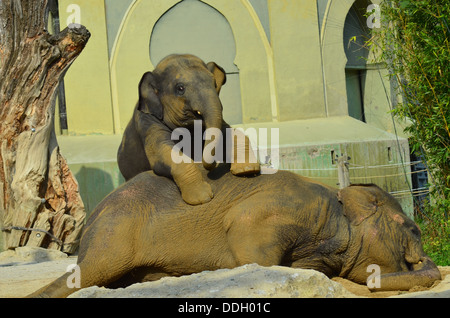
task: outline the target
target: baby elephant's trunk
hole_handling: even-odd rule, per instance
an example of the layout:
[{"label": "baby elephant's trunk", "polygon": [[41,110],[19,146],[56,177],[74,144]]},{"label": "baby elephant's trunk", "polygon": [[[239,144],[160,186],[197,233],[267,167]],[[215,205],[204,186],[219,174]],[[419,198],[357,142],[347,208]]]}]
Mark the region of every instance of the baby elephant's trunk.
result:
[{"label": "baby elephant's trunk", "polygon": [[217,159],[222,160],[223,154],[218,152],[223,151],[223,138],[221,130],[223,121],[222,116],[222,108],[221,103],[218,97],[211,103],[215,105],[207,113],[206,111],[203,117],[207,131],[205,137],[205,141],[203,151],[203,158],[202,162],[205,169],[210,170],[214,169],[217,165]]}]

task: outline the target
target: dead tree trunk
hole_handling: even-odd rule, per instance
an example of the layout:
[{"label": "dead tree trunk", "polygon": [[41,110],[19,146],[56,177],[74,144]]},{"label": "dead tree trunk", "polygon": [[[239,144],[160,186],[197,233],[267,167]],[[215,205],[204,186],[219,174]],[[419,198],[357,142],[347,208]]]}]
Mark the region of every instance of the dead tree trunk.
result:
[{"label": "dead tree trunk", "polygon": [[46,12],[47,0],[1,0],[0,5],[0,218],[5,248],[13,248],[21,246],[38,246],[61,250],[70,254],[77,248],[79,235],[84,223],[85,209],[78,191],[78,185],[67,164],[66,160],[61,156],[54,132],[54,109],[57,86],[64,73],[84,48],[90,36],[87,29],[79,25],[71,25],[60,33],[51,36],[46,30]]}]

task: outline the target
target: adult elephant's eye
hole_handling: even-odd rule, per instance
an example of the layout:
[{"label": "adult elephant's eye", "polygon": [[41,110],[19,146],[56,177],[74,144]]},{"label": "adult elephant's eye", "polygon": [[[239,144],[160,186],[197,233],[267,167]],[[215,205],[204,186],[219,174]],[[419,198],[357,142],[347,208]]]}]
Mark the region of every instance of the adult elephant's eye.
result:
[{"label": "adult elephant's eye", "polygon": [[185,91],[185,86],[183,84],[179,83],[180,84],[177,84],[175,88],[176,94],[180,96],[184,95]]}]

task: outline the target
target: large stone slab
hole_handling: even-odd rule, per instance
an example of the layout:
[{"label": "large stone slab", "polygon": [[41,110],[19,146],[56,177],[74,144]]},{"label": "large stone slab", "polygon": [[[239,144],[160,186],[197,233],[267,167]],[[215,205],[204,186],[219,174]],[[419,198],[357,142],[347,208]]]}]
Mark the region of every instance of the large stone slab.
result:
[{"label": "large stone slab", "polygon": [[232,269],[223,269],[215,271],[208,271],[181,277],[165,277],[158,281],[135,284],[126,288],[110,289],[95,287],[86,288],[69,296],[82,298],[87,297],[107,298],[114,297],[141,298],[153,297],[212,298],[267,298],[276,297],[289,298],[293,297],[310,298],[330,298],[357,297],[350,293],[341,285],[329,279],[323,274],[313,270],[297,269],[279,266],[265,267],[254,264],[250,264]]},{"label": "large stone slab", "polygon": [[[80,290],[70,296],[75,298],[94,297],[130,297],[134,298],[153,297],[177,297],[188,298],[193,297],[204,298],[273,298],[277,297],[322,298],[367,297],[448,298],[450,297],[450,267],[439,267],[444,280],[438,282],[431,288],[414,289],[408,292],[381,292],[371,293],[366,286],[357,284],[342,278],[329,279],[322,273],[312,270],[297,269],[279,266],[265,267],[254,264],[250,264],[233,269],[223,269],[215,271],[208,271],[180,277],[167,277],[157,281],[137,284],[122,289],[109,289],[95,286]],[[77,258],[57,251],[38,248],[23,247],[15,250],[0,253],[0,297],[24,297],[49,283],[65,273],[69,265],[76,264]]]}]

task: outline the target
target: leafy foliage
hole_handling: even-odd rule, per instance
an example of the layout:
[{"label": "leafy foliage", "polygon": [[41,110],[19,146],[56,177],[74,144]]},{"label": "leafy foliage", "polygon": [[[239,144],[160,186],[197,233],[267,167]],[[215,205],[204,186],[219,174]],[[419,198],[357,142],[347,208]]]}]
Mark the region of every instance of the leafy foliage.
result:
[{"label": "leafy foliage", "polygon": [[411,123],[405,130],[409,133],[412,151],[421,153],[427,165],[430,185],[430,202],[417,214],[417,221],[422,227],[424,246],[427,252],[439,265],[450,265],[449,256],[450,234],[448,224],[448,212],[450,208],[450,47],[450,0],[416,0],[412,1],[398,0],[385,0],[381,6],[382,27],[369,42],[381,48],[381,58],[398,84],[401,103],[393,110],[394,115]]}]

